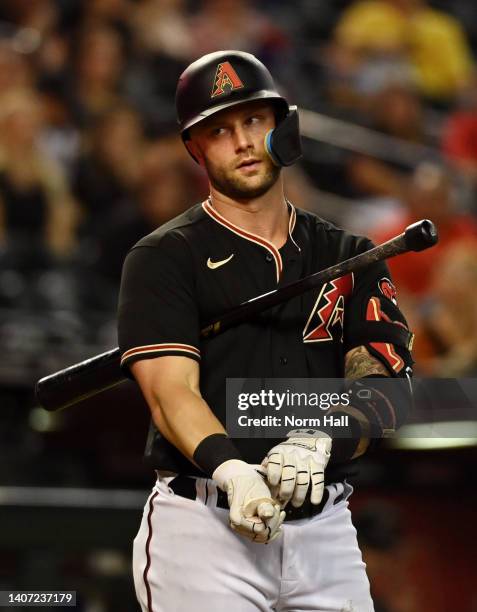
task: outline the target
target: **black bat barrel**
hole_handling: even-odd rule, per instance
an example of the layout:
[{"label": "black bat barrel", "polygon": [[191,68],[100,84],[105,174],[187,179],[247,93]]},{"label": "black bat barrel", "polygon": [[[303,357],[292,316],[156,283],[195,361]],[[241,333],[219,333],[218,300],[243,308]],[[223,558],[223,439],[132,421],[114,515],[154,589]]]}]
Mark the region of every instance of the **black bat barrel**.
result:
[{"label": "black bat barrel", "polygon": [[404,233],[406,245],[408,250],[417,251],[422,251],[434,245],[438,242],[438,234],[437,229],[433,222],[429,220],[421,220],[407,227]]}]

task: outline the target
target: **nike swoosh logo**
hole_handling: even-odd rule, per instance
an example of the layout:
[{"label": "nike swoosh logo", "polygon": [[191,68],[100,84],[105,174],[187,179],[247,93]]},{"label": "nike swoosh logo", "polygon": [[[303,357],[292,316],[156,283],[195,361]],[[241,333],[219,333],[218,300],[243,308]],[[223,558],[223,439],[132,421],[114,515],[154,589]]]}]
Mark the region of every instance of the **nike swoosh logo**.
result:
[{"label": "nike swoosh logo", "polygon": [[211,261],[210,257],[208,258],[207,263],[207,267],[211,269],[216,269],[222,266],[227,263],[233,258],[234,254],[232,254],[227,258],[225,259],[220,261],[214,262]]}]

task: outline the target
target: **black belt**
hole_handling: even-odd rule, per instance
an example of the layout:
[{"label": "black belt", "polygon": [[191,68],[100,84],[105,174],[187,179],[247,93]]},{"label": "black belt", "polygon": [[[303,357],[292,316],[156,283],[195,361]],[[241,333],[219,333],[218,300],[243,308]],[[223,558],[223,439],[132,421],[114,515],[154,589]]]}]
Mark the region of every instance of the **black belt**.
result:
[{"label": "black belt", "polygon": [[[286,514],[285,521],[292,521],[311,517],[321,513],[329,497],[329,491],[325,488],[322,500],[318,505],[311,504],[308,496],[301,507],[295,508],[289,503],[285,510]],[[183,497],[193,500],[197,499],[196,479],[183,475],[179,475],[170,481],[168,485],[174,493]],[[216,506],[225,509],[229,509],[229,507],[226,493],[217,488],[217,501]],[[334,505],[340,502],[344,497],[344,493],[340,493],[333,502]],[[206,496],[205,502],[208,501]]]}]

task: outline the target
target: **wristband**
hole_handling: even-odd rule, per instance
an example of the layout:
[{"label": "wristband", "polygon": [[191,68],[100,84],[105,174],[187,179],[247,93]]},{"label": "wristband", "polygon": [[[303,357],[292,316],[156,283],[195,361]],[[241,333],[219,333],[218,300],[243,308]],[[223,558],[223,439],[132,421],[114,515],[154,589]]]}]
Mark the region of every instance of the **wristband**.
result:
[{"label": "wristband", "polygon": [[233,459],[243,460],[240,453],[232,441],[226,434],[220,433],[216,433],[208,436],[201,441],[196,448],[193,455],[193,459],[197,466],[210,478],[217,468],[226,461]]}]

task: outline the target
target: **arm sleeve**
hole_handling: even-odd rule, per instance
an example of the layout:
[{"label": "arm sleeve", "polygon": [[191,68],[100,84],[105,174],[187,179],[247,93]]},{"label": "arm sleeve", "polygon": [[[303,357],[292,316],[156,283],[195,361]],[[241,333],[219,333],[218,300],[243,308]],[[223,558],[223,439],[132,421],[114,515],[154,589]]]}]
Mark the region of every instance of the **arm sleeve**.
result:
[{"label": "arm sleeve", "polygon": [[[355,274],[353,291],[348,306],[345,317],[344,343],[346,352],[359,345],[364,345],[373,356],[383,363],[392,377],[410,375],[413,362],[411,354],[413,335],[409,330],[406,319],[398,307],[396,290],[393,284],[387,265],[383,262],[378,262]],[[363,240],[359,248],[359,252],[370,249],[374,246],[370,240]]]},{"label": "arm sleeve", "polygon": [[157,244],[149,246],[136,246],[128,253],[123,267],[118,310],[118,333],[121,356],[121,366],[125,374],[129,376],[129,367],[134,361],[168,355],[188,357],[200,361],[199,335],[200,331],[192,259],[186,243],[180,236],[166,233]]}]

